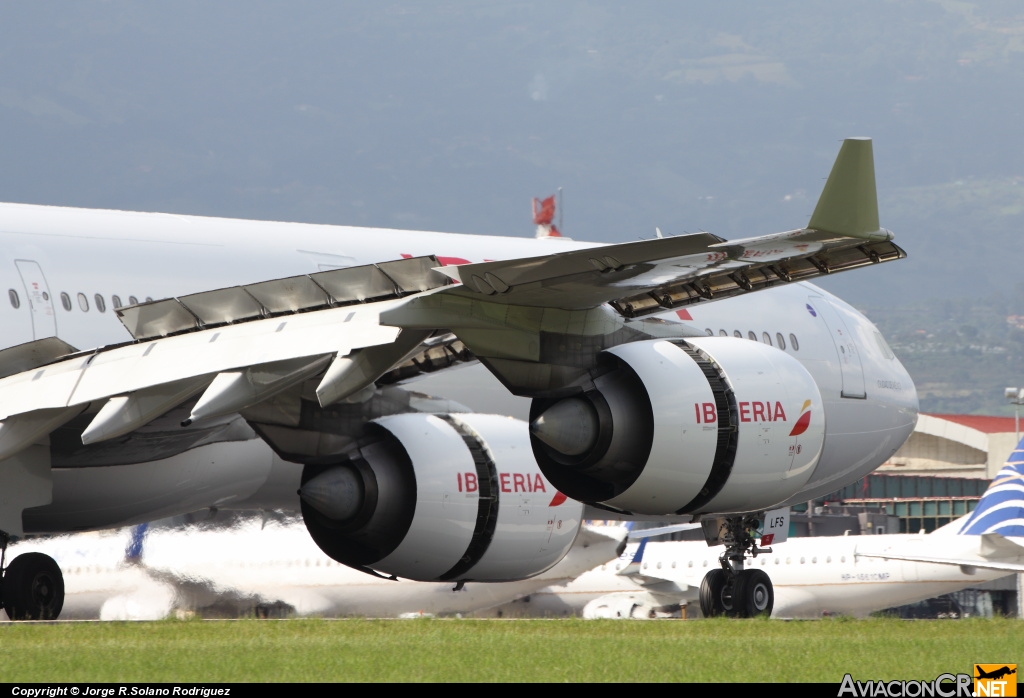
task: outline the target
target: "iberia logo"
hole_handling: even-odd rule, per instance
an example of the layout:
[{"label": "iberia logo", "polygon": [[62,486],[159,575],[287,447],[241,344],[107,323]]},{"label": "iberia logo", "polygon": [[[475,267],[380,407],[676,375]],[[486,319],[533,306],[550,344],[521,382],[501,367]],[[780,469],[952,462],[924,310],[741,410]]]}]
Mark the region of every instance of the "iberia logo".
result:
[{"label": "iberia logo", "polygon": [[811,400],[805,400],[801,409],[801,413],[792,430],[789,436],[797,436],[804,433],[809,428],[811,417],[811,413],[810,409],[811,404]]},{"label": "iberia logo", "polygon": [[982,697],[997,696],[1017,696],[1016,664],[974,664],[974,696]]}]

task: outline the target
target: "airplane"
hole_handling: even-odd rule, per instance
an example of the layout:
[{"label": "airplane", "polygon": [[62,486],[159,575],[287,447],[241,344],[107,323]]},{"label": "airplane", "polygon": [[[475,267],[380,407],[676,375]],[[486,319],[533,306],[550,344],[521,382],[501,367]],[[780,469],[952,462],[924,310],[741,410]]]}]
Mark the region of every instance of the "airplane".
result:
[{"label": "airplane", "polygon": [[[762,591],[775,594],[764,608],[775,618],[813,618],[837,614],[862,617],[876,611],[932,598],[1024,570],[1024,443],[1023,439],[971,512],[929,534],[858,535],[797,538],[774,544],[771,552],[758,554],[749,565],[770,575],[774,586]],[[702,541],[649,542],[647,538],[628,547],[619,560],[603,564],[562,588],[535,592],[528,601],[509,604],[521,614],[532,605],[532,613],[571,613],[593,618],[659,617],[677,614],[682,606],[697,602],[704,616],[723,614],[706,594],[701,582],[709,569],[716,569],[723,547],[709,547]],[[724,615],[742,615],[741,609],[729,608],[731,599],[724,599]]]},{"label": "airplane", "polygon": [[[10,536],[117,528],[204,509],[300,511],[312,541],[331,559],[365,573],[422,581],[510,581],[542,574],[567,553],[586,513],[684,522],[712,515],[725,515],[727,544],[722,573],[709,580],[745,596],[760,571],[743,569],[756,547],[748,523],[765,510],[821,496],[861,477],[889,458],[913,431],[919,409],[914,383],[873,324],[851,306],[807,281],[824,275],[899,260],[907,255],[879,223],[871,139],[845,139],[806,228],[729,241],[707,232],[604,245],[548,236],[540,240],[9,204],[0,204],[0,267],[7,275],[8,301],[0,310],[0,493],[0,549]],[[20,556],[4,567],[3,604],[10,617],[57,618],[64,598],[60,567],[46,555]],[[527,406],[525,420],[489,400],[495,380]],[[458,385],[477,404],[461,405],[452,397]],[[431,381],[430,394],[412,389]]]},{"label": "airplane", "polygon": [[158,522],[108,531],[62,535],[24,540],[12,545],[12,551],[48,555],[59,564],[66,586],[62,618],[80,620],[152,620],[195,614],[204,617],[406,617],[462,615],[508,602],[543,587],[556,588],[603,561],[615,558],[625,545],[626,528],[583,526],[565,557],[547,571],[528,579],[501,583],[456,585],[444,582],[415,582],[368,575],[327,558],[311,539],[299,517],[291,516],[270,518],[248,513],[225,520],[224,515],[185,525]]}]

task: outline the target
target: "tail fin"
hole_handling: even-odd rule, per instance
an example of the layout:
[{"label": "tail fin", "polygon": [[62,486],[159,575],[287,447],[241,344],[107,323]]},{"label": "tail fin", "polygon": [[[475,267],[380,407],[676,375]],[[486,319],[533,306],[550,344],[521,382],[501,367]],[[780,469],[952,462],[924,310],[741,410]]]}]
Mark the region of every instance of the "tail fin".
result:
[{"label": "tail fin", "polygon": [[140,564],[142,559],[144,539],[149,525],[145,523],[132,527],[129,543],[125,551],[125,564]]},{"label": "tail fin", "polygon": [[998,533],[1004,536],[1024,537],[1024,439],[1022,439],[982,496],[977,506],[967,518],[958,532],[961,535],[978,535],[986,533]]},{"label": "tail fin", "polygon": [[887,240],[893,237],[889,231],[880,229],[873,157],[872,142],[869,138],[849,138],[844,141],[807,227],[824,232],[850,237],[874,240]]}]

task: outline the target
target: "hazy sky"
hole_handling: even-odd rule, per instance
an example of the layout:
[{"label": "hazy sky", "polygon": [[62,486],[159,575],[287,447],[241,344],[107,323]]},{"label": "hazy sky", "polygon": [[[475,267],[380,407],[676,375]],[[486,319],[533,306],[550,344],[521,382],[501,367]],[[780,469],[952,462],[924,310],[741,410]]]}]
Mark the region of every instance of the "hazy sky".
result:
[{"label": "hazy sky", "polygon": [[836,279],[831,286],[860,300],[951,293],[950,274],[976,276],[980,293],[1012,273],[1024,198],[1016,186],[1020,176],[1024,15],[1017,2],[869,1],[850,6],[792,0],[760,5],[590,1],[562,2],[246,2],[39,1],[0,4],[0,200],[529,236],[529,200],[564,187],[564,229],[576,238],[610,241],[702,229],[732,238],[804,226],[843,136],[874,137],[882,222],[912,254],[899,275],[884,267]]}]

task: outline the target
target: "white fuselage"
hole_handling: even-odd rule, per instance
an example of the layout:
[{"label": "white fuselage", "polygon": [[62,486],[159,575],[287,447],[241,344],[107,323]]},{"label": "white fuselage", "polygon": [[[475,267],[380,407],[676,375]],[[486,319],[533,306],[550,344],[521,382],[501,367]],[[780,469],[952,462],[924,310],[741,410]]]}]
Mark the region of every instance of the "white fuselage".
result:
[{"label": "white fuselage", "polygon": [[194,525],[152,529],[145,535],[140,559],[126,563],[126,550],[132,546],[130,529],[68,535],[22,541],[11,546],[9,556],[34,551],[51,555],[62,569],[66,591],[63,619],[140,620],[160,619],[175,613],[238,617],[262,614],[331,617],[391,617],[422,614],[437,615],[466,614],[508,602],[542,587],[564,584],[595,565],[614,557],[622,535],[584,532],[560,563],[538,576],[518,582],[470,583],[455,592],[454,584],[384,579],[347,567],[325,556],[312,540],[301,521],[281,522],[247,518],[231,526]]},{"label": "white fuselage", "polygon": [[[917,553],[934,550],[970,559],[979,542],[976,536],[897,534],[794,538],[772,547],[774,551],[746,561],[746,569],[764,569],[773,581],[775,597],[772,618],[818,618],[831,615],[867,616],[871,612],[928,599],[1007,575],[1007,571],[866,557],[861,554],[890,552]],[[557,615],[582,614],[589,603],[588,613],[596,617],[653,617],[672,598],[687,605],[687,615],[699,614],[698,593],[704,574],[720,565],[721,546],[710,547],[700,541],[647,543],[639,573],[646,578],[648,588],[619,573],[628,564],[638,544],[630,544],[621,557],[590,570],[566,586],[533,593],[528,602],[512,603],[499,609],[508,614]],[[672,582],[680,593],[658,596],[659,587],[652,579]]]}]

